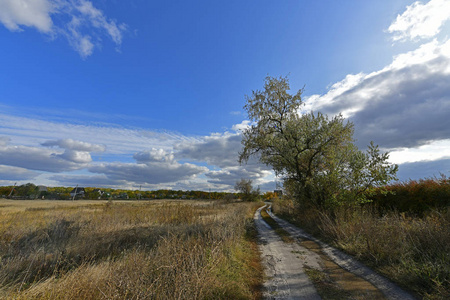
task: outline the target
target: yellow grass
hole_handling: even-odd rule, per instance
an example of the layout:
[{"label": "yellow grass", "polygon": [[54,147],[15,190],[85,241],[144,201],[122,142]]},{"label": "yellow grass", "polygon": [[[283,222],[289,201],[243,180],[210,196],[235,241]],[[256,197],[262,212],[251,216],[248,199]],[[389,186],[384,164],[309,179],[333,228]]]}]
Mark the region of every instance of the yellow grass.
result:
[{"label": "yellow grass", "polygon": [[0,200],[0,299],[191,299],[207,298],[230,299],[250,299],[259,297],[258,288],[261,282],[261,270],[255,245],[251,237],[253,204],[241,203],[230,204],[202,201],[40,201]]}]

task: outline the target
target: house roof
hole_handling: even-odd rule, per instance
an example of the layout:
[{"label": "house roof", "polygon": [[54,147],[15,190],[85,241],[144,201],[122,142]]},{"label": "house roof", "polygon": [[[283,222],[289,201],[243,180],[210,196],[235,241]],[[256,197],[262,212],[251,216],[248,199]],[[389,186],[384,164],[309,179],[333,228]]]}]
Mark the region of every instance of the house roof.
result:
[{"label": "house roof", "polygon": [[85,191],[84,187],[76,187],[78,188],[74,188],[70,193],[74,193],[77,192],[75,193],[85,192]]}]

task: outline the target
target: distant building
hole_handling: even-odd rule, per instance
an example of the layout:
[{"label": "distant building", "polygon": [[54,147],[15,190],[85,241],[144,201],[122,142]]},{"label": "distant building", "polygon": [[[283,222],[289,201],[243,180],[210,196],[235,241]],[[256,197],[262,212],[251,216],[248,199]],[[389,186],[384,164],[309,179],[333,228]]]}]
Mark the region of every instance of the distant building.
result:
[{"label": "distant building", "polygon": [[70,193],[70,197],[83,197],[84,199],[85,193],[85,189],[82,187],[77,187],[73,189]]},{"label": "distant building", "polygon": [[48,194],[48,190],[46,186],[40,185],[38,186],[37,187],[37,193],[36,197],[42,197],[40,198],[45,199],[45,196],[49,195]]},{"label": "distant building", "polygon": [[48,190],[46,186],[40,185],[38,186],[37,186],[39,194],[41,192],[48,192]]},{"label": "distant building", "polygon": [[97,197],[97,199],[101,199],[102,195],[103,197],[104,192],[100,189],[94,189],[92,193],[92,196],[90,197],[95,197],[94,195],[98,196]]}]

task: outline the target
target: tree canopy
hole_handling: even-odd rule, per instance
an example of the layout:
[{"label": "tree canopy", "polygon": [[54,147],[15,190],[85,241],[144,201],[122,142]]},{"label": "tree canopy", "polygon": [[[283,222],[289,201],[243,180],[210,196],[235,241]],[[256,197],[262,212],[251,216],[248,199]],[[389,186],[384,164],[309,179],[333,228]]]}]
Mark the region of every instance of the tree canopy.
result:
[{"label": "tree canopy", "polygon": [[283,178],[285,189],[292,193],[300,203],[312,204],[320,206],[327,206],[346,203],[355,203],[365,201],[366,192],[375,186],[382,186],[394,178],[398,167],[387,162],[388,153],[383,153],[371,142],[366,152],[360,151],[354,143],[354,127],[353,123],[344,119],[341,114],[331,117],[319,112],[305,112],[301,110],[303,104],[301,99],[302,89],[293,95],[289,94],[289,82],[287,77],[274,78],[267,76],[263,91],[253,91],[252,96],[247,96],[247,102],[244,107],[252,124],[249,128],[243,131],[243,149],[239,154],[239,163],[245,163],[252,155],[257,155],[261,162],[272,167],[278,176]]}]

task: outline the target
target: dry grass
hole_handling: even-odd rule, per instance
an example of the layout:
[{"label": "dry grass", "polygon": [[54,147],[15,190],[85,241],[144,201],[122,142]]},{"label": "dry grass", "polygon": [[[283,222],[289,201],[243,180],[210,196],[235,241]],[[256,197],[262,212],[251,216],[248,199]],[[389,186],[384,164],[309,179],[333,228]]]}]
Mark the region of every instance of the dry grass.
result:
[{"label": "dry grass", "polygon": [[[262,280],[261,269],[252,229],[252,213],[255,209],[254,204],[239,203],[225,204],[210,202],[125,202],[119,203],[92,201],[59,204],[55,201],[26,208],[8,206],[8,210],[0,213],[0,298],[31,299],[204,299],[208,298],[229,299],[254,299],[260,296],[258,290]],[[11,205],[10,202],[0,201],[0,205]]]},{"label": "dry grass", "polygon": [[273,210],[280,215],[299,225],[311,233],[332,243],[339,248],[355,256],[381,273],[417,294],[420,298],[431,299],[450,299],[450,210],[429,212],[422,218],[412,217],[394,212],[389,212],[381,217],[377,214],[369,210],[343,209],[336,211],[332,215],[327,213],[315,210],[303,211],[296,211],[288,201],[273,204]]}]

